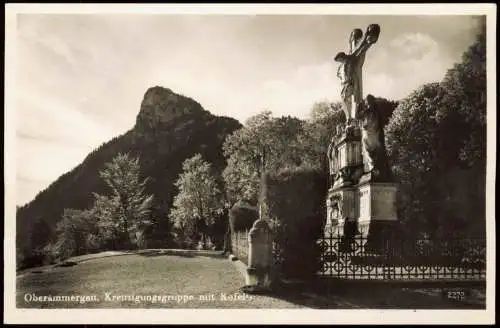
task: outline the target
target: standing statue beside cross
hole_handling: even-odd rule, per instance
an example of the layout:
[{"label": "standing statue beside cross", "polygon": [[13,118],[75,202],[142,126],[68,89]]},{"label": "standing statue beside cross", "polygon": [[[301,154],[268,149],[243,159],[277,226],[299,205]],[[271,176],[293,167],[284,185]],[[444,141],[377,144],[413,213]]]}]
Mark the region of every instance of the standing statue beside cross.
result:
[{"label": "standing statue beside cross", "polygon": [[377,42],[380,32],[380,26],[377,24],[370,24],[368,27],[364,36],[362,30],[357,28],[352,31],[349,39],[350,47],[349,53],[339,52],[333,59],[341,64],[338,69],[337,76],[340,78],[342,85],[341,97],[344,104],[344,109],[348,127],[356,119],[357,113],[362,105],[363,99],[363,92],[362,69],[367,51],[373,44]]}]

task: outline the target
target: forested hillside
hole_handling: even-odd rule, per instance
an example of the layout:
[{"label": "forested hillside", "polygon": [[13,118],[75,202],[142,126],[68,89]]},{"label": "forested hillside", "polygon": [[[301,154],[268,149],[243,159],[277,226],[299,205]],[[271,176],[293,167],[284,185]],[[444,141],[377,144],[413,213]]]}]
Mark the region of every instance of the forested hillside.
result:
[{"label": "forested hillside", "polygon": [[144,96],[135,126],[124,134],[114,138],[89,154],[80,165],[60,177],[47,188],[38,194],[35,199],[17,210],[17,244],[18,256],[27,264],[34,265],[43,258],[37,254],[46,244],[54,238],[56,224],[60,220],[65,208],[83,209],[89,207],[93,200],[92,192],[103,194],[109,193],[105,184],[99,176],[99,171],[119,153],[129,153],[133,156],[138,156],[140,160],[141,174],[149,179],[146,189],[147,193],[155,195],[152,215],[155,219],[155,228],[150,245],[167,246],[170,238],[169,223],[167,216],[173,198],[177,191],[174,183],[182,169],[182,164],[185,159],[199,153],[208,161],[212,163],[215,170],[221,172],[225,166],[225,160],[222,151],[222,145],[227,135],[240,127],[240,123],[234,119],[225,117],[218,117],[203,109],[201,105],[192,99],[175,93],[171,90],[161,87],[154,87],[147,90]]}]

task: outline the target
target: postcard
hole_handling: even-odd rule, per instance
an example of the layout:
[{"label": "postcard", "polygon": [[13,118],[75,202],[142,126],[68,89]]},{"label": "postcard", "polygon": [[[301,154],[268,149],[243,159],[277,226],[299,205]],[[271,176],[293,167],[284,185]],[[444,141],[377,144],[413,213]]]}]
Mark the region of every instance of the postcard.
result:
[{"label": "postcard", "polygon": [[5,125],[4,323],[115,323],[170,324],[179,323],[462,324],[495,322],[495,228],[496,88],[496,9],[490,4],[6,4]]}]

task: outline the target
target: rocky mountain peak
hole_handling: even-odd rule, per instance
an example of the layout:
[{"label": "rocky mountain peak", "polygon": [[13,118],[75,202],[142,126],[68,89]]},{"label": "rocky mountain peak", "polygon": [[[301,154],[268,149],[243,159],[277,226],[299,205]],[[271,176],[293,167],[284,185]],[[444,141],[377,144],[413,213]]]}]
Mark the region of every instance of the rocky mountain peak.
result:
[{"label": "rocky mountain peak", "polygon": [[144,95],[141,105],[140,111],[137,117],[136,124],[137,127],[150,127],[169,122],[174,119],[183,116],[198,113],[206,112],[199,103],[192,99],[176,93],[171,90],[171,89],[159,86],[155,86],[148,89]]}]

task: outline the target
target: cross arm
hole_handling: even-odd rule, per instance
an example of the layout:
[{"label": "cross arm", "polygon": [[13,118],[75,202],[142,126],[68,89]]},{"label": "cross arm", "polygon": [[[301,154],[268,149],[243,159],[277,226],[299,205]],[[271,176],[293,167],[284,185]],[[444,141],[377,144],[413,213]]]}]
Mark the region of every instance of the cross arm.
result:
[{"label": "cross arm", "polygon": [[357,57],[368,50],[373,44],[372,42],[368,42],[367,40],[367,36],[366,34],[362,41],[360,44],[355,50],[353,53],[353,56]]},{"label": "cross arm", "polygon": [[372,24],[368,26],[366,33],[365,33],[362,41],[358,47],[354,50],[353,54],[354,56],[358,56],[367,51],[370,46],[377,42],[380,32],[380,28],[378,24]]}]

